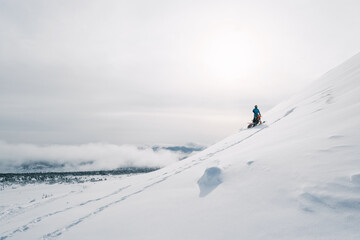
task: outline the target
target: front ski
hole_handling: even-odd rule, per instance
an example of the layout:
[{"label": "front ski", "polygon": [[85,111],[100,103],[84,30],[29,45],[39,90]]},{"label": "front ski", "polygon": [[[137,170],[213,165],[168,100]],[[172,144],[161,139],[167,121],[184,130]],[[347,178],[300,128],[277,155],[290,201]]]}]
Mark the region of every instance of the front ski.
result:
[{"label": "front ski", "polygon": [[262,121],[262,122],[256,125],[253,124],[255,123],[249,123],[248,127],[246,128],[252,128],[256,126],[264,124],[266,121]]}]

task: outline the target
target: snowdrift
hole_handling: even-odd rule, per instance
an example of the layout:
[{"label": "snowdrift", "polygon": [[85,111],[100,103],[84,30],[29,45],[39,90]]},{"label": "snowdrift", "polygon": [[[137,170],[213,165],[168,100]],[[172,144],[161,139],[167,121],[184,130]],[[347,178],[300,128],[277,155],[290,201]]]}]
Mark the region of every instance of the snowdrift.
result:
[{"label": "snowdrift", "polygon": [[[54,186],[50,189],[43,185],[1,191],[0,239],[182,239],[323,239],[360,239],[360,133],[358,124],[360,119],[360,53],[340,66],[330,71],[304,91],[264,114],[266,123],[251,129],[243,129],[213,146],[194,156],[152,173],[84,185]],[[51,197],[39,200],[36,196],[40,196],[45,191],[49,192]]]}]

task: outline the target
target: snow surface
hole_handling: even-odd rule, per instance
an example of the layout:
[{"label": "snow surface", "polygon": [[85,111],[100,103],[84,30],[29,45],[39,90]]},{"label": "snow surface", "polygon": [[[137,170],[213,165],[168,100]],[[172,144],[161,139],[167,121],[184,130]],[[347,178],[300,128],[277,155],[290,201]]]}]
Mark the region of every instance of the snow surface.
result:
[{"label": "snow surface", "polygon": [[345,63],[327,73],[303,92],[284,102],[263,115],[267,123],[251,129],[245,128],[198,154],[157,171],[142,175],[113,179],[103,182],[67,185],[29,185],[14,189],[6,189],[0,192],[0,239],[182,239],[316,239],[333,240],[360,239],[360,132],[358,124],[360,120],[360,53]]}]

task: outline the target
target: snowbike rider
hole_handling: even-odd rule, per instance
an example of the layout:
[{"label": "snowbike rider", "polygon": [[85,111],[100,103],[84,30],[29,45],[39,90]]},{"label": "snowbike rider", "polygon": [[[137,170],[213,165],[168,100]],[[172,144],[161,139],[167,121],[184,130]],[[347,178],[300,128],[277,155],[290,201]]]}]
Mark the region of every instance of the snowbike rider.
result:
[{"label": "snowbike rider", "polygon": [[261,124],[262,124],[261,119],[261,115],[257,105],[256,104],[253,110],[254,115],[253,122],[253,126],[255,126],[260,123]]}]

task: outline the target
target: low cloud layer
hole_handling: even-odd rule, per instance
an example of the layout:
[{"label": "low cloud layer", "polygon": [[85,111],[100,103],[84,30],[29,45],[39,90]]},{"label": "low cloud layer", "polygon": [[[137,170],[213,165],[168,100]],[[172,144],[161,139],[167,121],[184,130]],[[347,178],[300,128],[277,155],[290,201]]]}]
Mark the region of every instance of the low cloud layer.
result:
[{"label": "low cloud layer", "polygon": [[103,170],[110,170],[127,167],[143,167],[156,168],[165,166],[173,163],[184,157],[183,153],[178,151],[174,151],[167,149],[147,147],[139,147],[132,145],[118,145],[102,143],[93,143],[78,145],[49,145],[19,144],[10,144],[0,140],[0,173],[13,172],[52,171],[80,171]]}]

